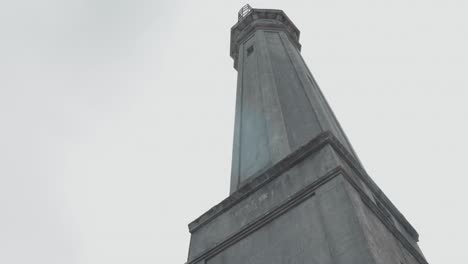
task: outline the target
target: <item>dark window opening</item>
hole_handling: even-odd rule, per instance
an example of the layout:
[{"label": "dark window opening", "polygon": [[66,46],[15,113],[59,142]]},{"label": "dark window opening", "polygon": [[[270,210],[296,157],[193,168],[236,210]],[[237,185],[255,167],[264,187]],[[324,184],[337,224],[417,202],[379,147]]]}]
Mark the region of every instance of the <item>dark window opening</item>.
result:
[{"label": "dark window opening", "polygon": [[253,53],[254,49],[253,45],[248,48],[247,49],[247,56],[251,55]]}]

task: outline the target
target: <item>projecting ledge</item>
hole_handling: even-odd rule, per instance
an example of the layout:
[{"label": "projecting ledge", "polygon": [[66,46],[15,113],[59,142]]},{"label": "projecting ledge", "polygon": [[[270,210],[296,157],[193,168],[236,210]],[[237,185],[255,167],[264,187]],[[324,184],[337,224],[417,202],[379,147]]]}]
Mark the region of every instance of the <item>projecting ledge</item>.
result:
[{"label": "projecting ledge", "polygon": [[[191,241],[191,249],[189,255],[189,263],[196,263],[201,259],[209,259],[274,220],[280,215],[296,206],[312,196],[317,192],[318,196],[329,188],[331,182],[346,180],[356,189],[365,205],[375,214],[402,245],[422,264],[427,263],[413,241],[417,240],[418,234],[371,180],[353,157],[330,132],[324,132],[267,170],[254,176],[244,186],[194,221],[189,224],[189,229],[192,234]],[[372,199],[373,194],[380,199],[406,231],[400,229],[397,224],[387,220],[385,215]]]},{"label": "projecting ledge", "polygon": [[289,155],[285,158],[268,169],[250,177],[251,180],[247,182],[239,189],[233,193],[231,195],[189,224],[189,231],[193,234],[197,229],[211,221],[212,219],[226,211],[238,203],[263,186],[270,182],[275,178],[279,176],[304,159],[319,150],[328,143],[330,139],[333,135],[329,132],[325,132],[316,137],[308,143]]},{"label": "projecting ledge", "polygon": [[335,153],[345,162],[344,166],[354,171],[354,175],[360,179],[385,205],[413,238],[416,242],[419,237],[418,233],[406,219],[373,181],[360,164],[346,149],[331,132],[327,131],[322,133],[268,169],[260,172],[256,175],[251,176],[249,181],[242,187],[205,213],[189,224],[189,230],[192,234],[198,229],[205,225],[237,204],[248,197],[253,193],[284,173],[302,161],[318,152],[326,146],[332,147]]}]

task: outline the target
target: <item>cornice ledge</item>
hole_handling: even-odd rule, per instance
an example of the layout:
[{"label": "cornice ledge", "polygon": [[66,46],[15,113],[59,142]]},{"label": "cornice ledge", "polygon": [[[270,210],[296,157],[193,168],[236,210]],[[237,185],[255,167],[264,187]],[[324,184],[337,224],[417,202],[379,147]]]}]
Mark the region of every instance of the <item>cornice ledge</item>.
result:
[{"label": "cornice ledge", "polygon": [[[228,197],[195,220],[189,224],[189,231],[192,233],[232,207],[269,182],[281,175],[289,169],[309,156],[317,152],[326,145],[330,145],[356,174],[388,208],[411,236],[417,241],[419,236],[417,232],[385,195],[373,181],[360,164],[353,156],[329,130],[322,133],[271,167],[252,176],[250,181]],[[388,222],[380,211],[360,188],[358,184],[354,184],[352,178],[345,167],[340,166],[328,173],[329,176],[342,173],[347,180],[359,191],[364,203],[373,211],[382,222],[402,243],[405,248],[422,264],[428,264],[425,259],[401,233],[398,229]],[[187,263],[194,263],[198,260],[226,246],[236,239],[232,239],[238,235],[236,235],[211,249]],[[311,184],[310,186],[316,186],[320,182],[324,182],[325,178]],[[303,189],[310,189],[309,186]]]},{"label": "cornice ledge", "polygon": [[378,186],[367,173],[360,163],[343,145],[333,134],[329,139],[331,145],[335,150],[347,163],[350,168],[355,171],[356,175],[368,186],[377,197],[393,214],[397,221],[399,221],[405,230],[417,241],[419,240],[419,234],[415,229],[404,216]]},{"label": "cornice ledge", "polygon": [[358,176],[373,192],[385,205],[392,213],[395,217],[415,240],[418,241],[419,235],[415,229],[386,196],[378,186],[367,173],[357,160],[353,156],[329,130],[320,134],[304,145],[284,158],[274,165],[249,177],[250,179],[239,189],[196,219],[188,225],[190,233],[192,233],[202,226],[206,224],[219,215],[226,211],[239,202],[289,169],[310,155],[316,152],[329,143],[335,150],[347,163],[349,167],[355,171]]},{"label": "cornice ledge", "polygon": [[345,178],[356,190],[359,194],[361,199],[366,206],[373,212],[382,223],[400,242],[417,260],[420,264],[428,264],[428,263],[422,254],[417,250],[415,248],[394,224],[390,221],[370,198],[361,188],[355,181],[355,179],[346,172],[345,168],[342,173]]},{"label": "cornice ledge", "polygon": [[329,171],[324,175],[295,193],[287,199],[251,221],[240,229],[229,236],[225,239],[215,244],[215,245],[196,256],[186,263],[193,264],[203,260],[207,261],[210,258],[256,231],[298,205],[311,197],[315,196],[315,190],[333,179],[344,172],[342,167],[339,166]]},{"label": "cornice ledge", "polygon": [[310,155],[316,152],[329,143],[334,136],[328,131],[327,131],[320,134],[316,137],[272,166],[251,176],[249,180],[239,189],[196,219],[189,224],[188,227],[191,234],[199,228],[206,224],[216,217],[229,209],[236,204],[249,196],[249,195],[279,176]]}]

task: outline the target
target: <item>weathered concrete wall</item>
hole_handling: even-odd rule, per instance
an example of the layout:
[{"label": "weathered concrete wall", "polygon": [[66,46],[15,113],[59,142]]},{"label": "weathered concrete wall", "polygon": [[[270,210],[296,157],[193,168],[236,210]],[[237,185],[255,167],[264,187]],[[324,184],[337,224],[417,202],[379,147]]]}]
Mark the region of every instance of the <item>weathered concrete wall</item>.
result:
[{"label": "weathered concrete wall", "polygon": [[207,264],[234,264],[243,263],[247,264],[278,263],[333,263],[330,254],[320,214],[315,213],[319,211],[319,207],[316,197],[312,197],[292,209],[286,214],[282,215],[272,222],[237,243],[211,258],[207,260]]},{"label": "weathered concrete wall", "polygon": [[[252,231],[246,232],[244,236],[229,243],[213,254],[208,254],[204,260],[209,264],[220,263],[226,264],[249,263],[263,264],[270,263],[289,263],[352,264],[375,263],[361,225],[345,186],[350,184],[338,173],[337,175],[313,191],[312,195],[292,206],[269,221],[263,221]],[[266,212],[251,220],[251,222],[259,221]],[[194,232],[211,232],[213,229],[201,229]],[[224,217],[236,217],[236,213],[227,213]],[[211,245],[212,248],[224,243],[222,240]],[[232,212],[243,208],[233,207]],[[249,223],[243,223],[242,227],[248,226]],[[233,236],[226,236],[227,241]],[[192,245],[200,242],[192,241]],[[287,177],[283,175],[278,179]],[[225,226],[228,230],[231,226]]]},{"label": "weathered concrete wall", "polygon": [[270,263],[313,263],[328,264],[342,263],[353,264],[372,263],[368,249],[365,245],[364,237],[357,225],[357,220],[353,215],[353,208],[343,188],[343,181],[336,177],[316,191],[316,195],[311,197],[239,242],[207,260],[207,264],[222,264],[253,263],[257,264]]},{"label": "weathered concrete wall", "polygon": [[241,201],[225,212],[193,232],[191,238],[191,245],[189,258],[193,258],[236,232],[255,219],[266,213],[279,204],[283,202],[306,186],[312,183],[338,166],[338,159],[330,146],[326,146],[313,155],[309,157],[249,196],[249,197]]},{"label": "weathered concrete wall", "polygon": [[[324,133],[288,156],[270,169],[247,182],[245,186],[190,224],[192,234],[188,261],[193,264],[203,260],[212,263],[271,263],[271,261],[293,261],[295,255],[298,262],[308,259],[333,263],[376,263],[387,264],[396,259],[405,264],[427,264],[417,245],[417,233],[408,233],[412,228],[396,209],[388,209],[394,207],[359,166],[360,166],[331,133]],[[295,228],[304,230],[303,234],[297,233]],[[296,242],[291,242],[293,237],[297,238]]]},{"label": "weathered concrete wall", "polygon": [[350,194],[350,198],[353,203],[368,244],[375,260],[375,263],[380,264],[392,264],[396,263],[413,264],[417,264],[419,263],[413,256],[390,231],[382,222],[382,220],[365,205],[355,190],[350,185],[347,189]]},{"label": "weathered concrete wall", "polygon": [[[420,235],[417,232],[377,185],[363,169],[361,165],[356,161],[349,160],[345,155],[339,154],[341,161],[341,165],[346,172],[347,177],[354,187],[355,190],[359,190],[361,200],[367,208],[371,208],[374,215],[378,215],[386,223],[390,226],[391,231],[397,233],[402,236],[401,240],[406,240],[408,244],[422,256],[422,253],[417,243]],[[384,220],[388,218],[388,222]]]}]

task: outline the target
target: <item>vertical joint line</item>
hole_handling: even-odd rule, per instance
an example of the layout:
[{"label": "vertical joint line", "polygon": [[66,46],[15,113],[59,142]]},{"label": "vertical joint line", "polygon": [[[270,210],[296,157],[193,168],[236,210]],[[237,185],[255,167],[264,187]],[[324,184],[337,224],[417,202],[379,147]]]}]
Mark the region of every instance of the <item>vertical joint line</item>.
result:
[{"label": "vertical joint line", "polygon": [[[268,71],[272,73],[273,77],[275,74],[273,69],[272,62],[270,56],[270,50],[269,46],[267,42],[265,31],[261,31],[260,35],[261,37],[259,38],[262,43],[264,47],[267,47],[267,50],[259,49],[259,53],[263,54],[264,59],[268,63],[265,63],[265,67],[268,67]],[[281,119],[282,129],[286,130],[286,124],[284,118],[282,107],[281,103],[279,99],[277,83],[274,77],[271,81],[273,82],[273,87],[271,87],[272,91],[275,93],[274,98],[273,100],[277,100],[278,105],[279,109],[279,116]],[[288,133],[285,131],[284,138],[284,139],[289,151],[290,151],[290,141]],[[271,153],[272,149],[270,146],[270,151]]]},{"label": "vertical joint line", "polygon": [[279,33],[280,40],[286,52],[286,54],[290,62],[294,69],[295,74],[301,85],[304,93],[308,100],[311,105],[312,112],[313,112],[316,119],[318,123],[321,130],[321,131],[325,131],[324,130],[321,123],[317,113],[313,105],[312,106],[312,101],[305,89],[305,86],[303,82],[298,73],[298,69],[297,68],[293,62],[292,57],[291,59],[290,51],[286,45],[285,45],[283,37],[281,33]]},{"label": "vertical joint line", "polygon": [[[242,128],[243,112],[243,108],[244,86],[244,65],[240,65],[241,69],[240,84],[239,91],[240,95],[239,97],[240,101],[239,106],[240,110],[239,108],[238,139],[238,146],[237,161],[238,159],[237,165],[236,182],[234,187],[235,189],[234,191],[238,189],[240,183],[241,161],[242,136]],[[242,57],[240,61],[238,58],[238,68],[239,66],[239,61],[243,62],[245,58],[243,50],[240,50],[239,55],[243,56]],[[243,43],[239,48],[244,48],[244,47]]]}]

